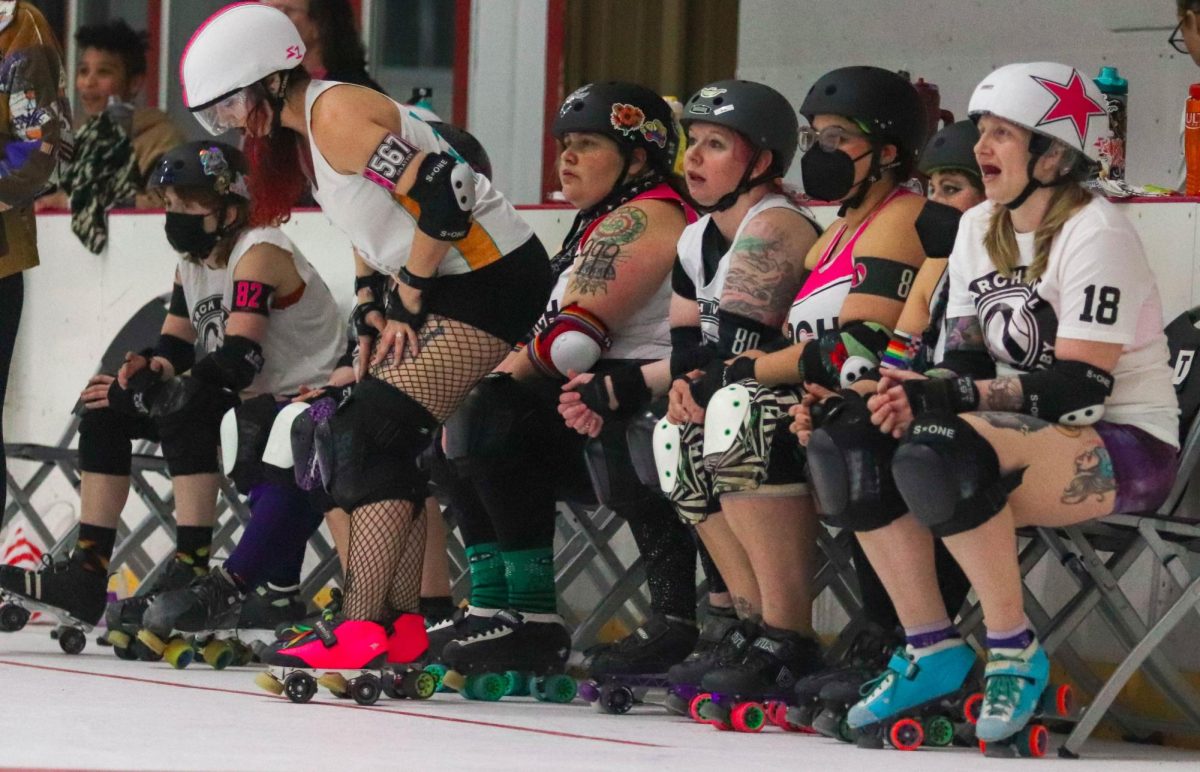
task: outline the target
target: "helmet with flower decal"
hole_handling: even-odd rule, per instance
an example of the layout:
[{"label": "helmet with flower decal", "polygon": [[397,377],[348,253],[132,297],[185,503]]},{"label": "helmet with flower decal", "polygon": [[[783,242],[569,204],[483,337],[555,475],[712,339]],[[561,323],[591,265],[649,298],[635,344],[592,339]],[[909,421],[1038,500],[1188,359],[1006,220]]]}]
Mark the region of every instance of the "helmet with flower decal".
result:
[{"label": "helmet with flower decal", "polygon": [[628,164],[632,150],[639,147],[645,150],[648,165],[666,175],[672,172],[679,136],[671,109],[661,96],[650,89],[633,83],[610,81],[588,84],[577,89],[565,99],[552,126],[552,135],[559,139],[569,132],[590,132],[605,135],[616,142]]}]

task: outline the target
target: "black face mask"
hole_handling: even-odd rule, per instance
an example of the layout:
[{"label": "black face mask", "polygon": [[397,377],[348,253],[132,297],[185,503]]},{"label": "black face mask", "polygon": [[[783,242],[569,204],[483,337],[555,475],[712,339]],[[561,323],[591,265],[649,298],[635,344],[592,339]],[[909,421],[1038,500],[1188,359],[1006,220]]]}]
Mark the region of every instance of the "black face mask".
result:
[{"label": "black face mask", "polygon": [[166,212],[165,230],[168,241],[172,248],[179,252],[187,254],[198,260],[205,259],[220,239],[220,232],[207,232],[204,227],[204,219],[206,215]]},{"label": "black face mask", "polygon": [[856,161],[871,154],[871,149],[855,158],[840,150],[826,151],[819,144],[804,153],[801,159],[802,182],[806,193],[812,198],[824,201],[835,202],[845,199],[856,185]]}]

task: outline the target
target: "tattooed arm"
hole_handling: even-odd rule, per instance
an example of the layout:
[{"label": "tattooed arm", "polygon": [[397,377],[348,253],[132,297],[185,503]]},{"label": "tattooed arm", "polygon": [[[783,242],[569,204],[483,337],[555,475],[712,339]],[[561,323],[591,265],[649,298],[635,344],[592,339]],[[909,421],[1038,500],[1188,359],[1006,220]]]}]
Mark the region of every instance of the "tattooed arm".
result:
[{"label": "tattooed arm", "polygon": [[[1123,347],[1119,344],[1061,338],[1055,342],[1055,355],[1057,359],[1082,362],[1110,372],[1115,368]],[[979,392],[979,404],[981,409],[996,411],[1021,412],[1025,401],[1020,376],[1010,376],[975,382]]]},{"label": "tattooed arm", "polygon": [[808,221],[798,214],[784,209],[772,209],[761,213],[746,225],[731,251],[730,264],[719,306],[721,310],[748,318],[767,326],[778,327],[782,325],[803,280],[805,257],[817,239],[817,233]]}]

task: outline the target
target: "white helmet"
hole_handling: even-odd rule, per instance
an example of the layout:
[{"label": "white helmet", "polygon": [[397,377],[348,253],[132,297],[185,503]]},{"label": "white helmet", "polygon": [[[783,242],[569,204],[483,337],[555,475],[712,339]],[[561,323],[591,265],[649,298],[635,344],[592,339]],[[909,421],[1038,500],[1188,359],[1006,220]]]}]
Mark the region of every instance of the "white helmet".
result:
[{"label": "white helmet", "polygon": [[981,115],[989,114],[1005,119],[1048,138],[1060,141],[1092,161],[1098,161],[1098,144],[1110,131],[1104,97],[1093,81],[1071,66],[1048,62],[1008,64],[993,71],[973,91],[967,114],[976,121]]},{"label": "white helmet", "polygon": [[275,72],[291,70],[302,62],[306,49],[297,29],[283,12],[259,2],[243,2],[223,8],[207,19],[195,32],[184,49],[180,63],[180,77],[185,105],[214,134],[232,127],[220,123],[213,114],[206,117],[199,113]]}]

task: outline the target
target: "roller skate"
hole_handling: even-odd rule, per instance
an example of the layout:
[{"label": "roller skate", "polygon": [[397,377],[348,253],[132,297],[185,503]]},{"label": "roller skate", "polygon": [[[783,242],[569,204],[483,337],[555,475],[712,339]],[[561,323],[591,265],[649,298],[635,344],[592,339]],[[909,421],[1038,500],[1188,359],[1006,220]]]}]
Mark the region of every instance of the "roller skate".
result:
[{"label": "roller skate", "polygon": [[142,619],[145,611],[157,595],[163,592],[186,588],[193,580],[207,572],[207,568],[200,569],[188,562],[176,558],[171,561],[153,584],[140,588],[140,592],[130,597],[108,604],[105,613],[107,632],[101,636],[100,643],[111,645],[117,657],[124,660],[158,661],[161,657],[138,640],[137,633],[142,626]]},{"label": "roller skate", "polygon": [[233,664],[248,664],[252,658],[252,651],[248,646],[237,641],[229,632],[237,629],[243,605],[244,594],[225,570],[219,567],[196,579],[184,589],[161,593],[150,603],[143,616],[143,625],[136,638],[149,649],[159,655],[177,670],[187,667],[198,653],[204,661],[215,669],[222,669]]},{"label": "roller skate", "polygon": [[822,735],[847,742],[853,742],[854,738],[845,722],[846,713],[861,697],[860,687],[885,668],[893,651],[904,644],[903,635],[898,631],[886,631],[873,624],[858,632],[840,660],[829,669],[798,681],[795,691],[795,706],[788,709],[788,721],[795,725],[808,728]]},{"label": "roller skate", "polygon": [[540,701],[566,703],[574,699],[577,689],[576,681],[564,672],[571,645],[570,637],[559,615],[505,610],[495,614],[489,627],[478,633],[448,642],[442,651],[448,668],[442,683],[469,699],[496,701],[505,696],[530,695]]},{"label": "roller skate", "polygon": [[318,619],[309,632],[298,635],[294,639],[275,642],[261,657],[267,669],[256,676],[255,683],[275,695],[284,695],[293,702],[306,703],[316,695],[319,685],[336,685],[362,706],[374,704],[385,688],[379,674],[388,661],[389,651],[388,633],[375,621],[334,619]]},{"label": "roller skate", "polygon": [[691,621],[666,615],[655,614],[633,633],[617,642],[593,649],[585,664],[591,679],[580,684],[579,694],[603,713],[624,714],[637,702],[641,702],[649,689],[662,689],[668,687],[667,670],[682,661],[695,647],[698,635],[697,627]]},{"label": "roller skate", "polygon": [[702,693],[697,698],[700,702],[695,711],[700,721],[709,723],[719,729],[743,732],[760,732],[768,722],[790,729],[786,722],[787,703],[793,698],[795,685],[798,680],[824,667],[820,646],[815,639],[791,631],[775,628],[764,624],[756,637],[745,650],[741,658],[712,670],[701,679]]},{"label": "roller skate", "polygon": [[0,632],[16,632],[25,626],[35,610],[54,616],[59,623],[50,634],[66,654],[78,654],[86,647],[87,635],[92,631],[103,615],[107,597],[107,575],[96,570],[79,554],[56,562],[43,556],[44,567],[38,571],[23,570],[13,566],[0,566]]},{"label": "roller skate", "polygon": [[[386,626],[388,650],[386,664],[377,674],[383,694],[393,699],[427,699],[433,695],[439,686],[437,675],[425,671],[420,664],[428,649],[428,639],[423,615],[416,613],[403,613]],[[328,672],[317,677],[318,685],[326,687],[335,697],[353,697],[353,685],[343,674],[338,672]]]},{"label": "roller skate", "polygon": [[1072,720],[1074,712],[1072,691],[1069,686],[1049,687],[1049,660],[1036,640],[1023,650],[1009,649],[991,650],[985,670],[985,690],[979,697],[982,706],[974,730],[982,752],[989,757],[1040,757],[1046,754],[1049,744],[1049,730],[1042,721],[1045,717]]},{"label": "roller skate", "polygon": [[976,689],[970,677],[978,661],[974,650],[961,639],[953,638],[923,649],[919,658],[909,650],[897,649],[882,674],[862,686],[863,697],[851,707],[846,716],[846,726],[854,732],[856,745],[863,748],[882,748],[885,742],[900,750],[914,750],[924,745],[949,746],[974,719],[978,712],[978,700],[972,696]]},{"label": "roller skate", "polygon": [[439,691],[451,691],[442,682],[448,669],[443,658],[443,650],[449,641],[459,638],[464,638],[483,631],[492,625],[492,619],[500,609],[481,608],[473,606],[456,609],[449,617],[442,619],[427,627],[428,647],[425,659],[425,669],[436,677]]},{"label": "roller skate", "polygon": [[704,675],[724,661],[739,658],[755,633],[752,623],[739,621],[731,608],[710,608],[701,628],[693,651],[681,662],[667,670],[668,692],[664,705],[671,712],[681,716],[692,716],[692,704],[700,693],[699,684]]}]

